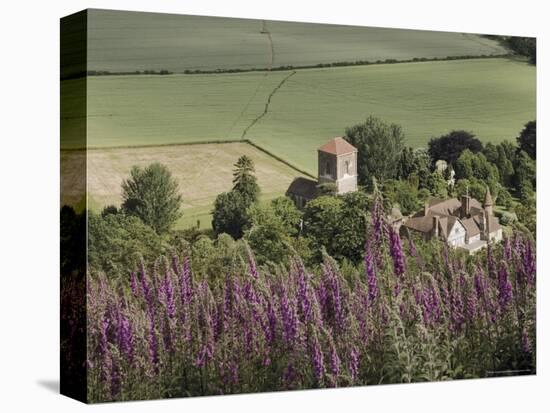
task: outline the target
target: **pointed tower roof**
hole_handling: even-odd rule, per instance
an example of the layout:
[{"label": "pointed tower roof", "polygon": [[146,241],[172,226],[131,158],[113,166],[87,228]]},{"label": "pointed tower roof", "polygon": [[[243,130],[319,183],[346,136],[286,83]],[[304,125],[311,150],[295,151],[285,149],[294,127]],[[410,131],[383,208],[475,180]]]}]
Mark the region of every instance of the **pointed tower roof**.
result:
[{"label": "pointed tower roof", "polygon": [[320,151],[328,153],[335,155],[341,155],[350,153],[357,152],[357,148],[356,148],[345,140],[343,137],[335,137],[320,147],[319,150]]},{"label": "pointed tower roof", "polygon": [[488,185],[487,187],[484,204],[483,205],[484,207],[489,206],[493,206],[493,202],[491,194]]}]

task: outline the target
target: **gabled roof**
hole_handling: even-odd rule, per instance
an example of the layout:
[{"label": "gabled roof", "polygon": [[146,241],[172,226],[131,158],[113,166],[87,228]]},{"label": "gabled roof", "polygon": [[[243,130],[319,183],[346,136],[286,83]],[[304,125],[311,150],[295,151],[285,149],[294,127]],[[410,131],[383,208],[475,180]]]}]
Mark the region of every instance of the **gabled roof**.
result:
[{"label": "gabled roof", "polygon": [[451,198],[446,200],[436,199],[438,198],[433,198],[429,200],[428,206],[430,211],[446,215],[452,215],[457,209],[461,207],[461,202],[455,198]]},{"label": "gabled roof", "polygon": [[461,221],[466,230],[466,232],[469,239],[473,236],[480,234],[480,229],[474,218],[470,218],[468,219],[464,219]]},{"label": "gabled roof", "polygon": [[303,177],[296,177],[292,182],[287,190],[287,194],[297,195],[309,200],[314,199],[318,194],[317,186],[317,182]]},{"label": "gabled roof", "polygon": [[357,152],[357,148],[356,148],[345,140],[343,137],[335,137],[323,145],[317,150],[335,155],[341,155],[350,153]]},{"label": "gabled roof", "polygon": [[432,231],[433,227],[433,217],[430,215],[426,215],[428,216],[414,217],[410,218],[404,222],[403,226],[413,230],[418,231],[424,233],[428,233]]}]

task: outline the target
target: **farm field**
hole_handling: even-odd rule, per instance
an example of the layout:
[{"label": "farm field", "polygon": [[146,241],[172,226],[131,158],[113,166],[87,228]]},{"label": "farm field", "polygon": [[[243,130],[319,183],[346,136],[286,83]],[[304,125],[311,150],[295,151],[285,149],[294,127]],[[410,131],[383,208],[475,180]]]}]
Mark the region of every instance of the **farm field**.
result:
[{"label": "farm field", "polygon": [[[183,200],[183,217],[178,223],[178,227],[186,227],[196,224],[197,220],[201,220],[201,228],[210,227],[210,213],[215,197],[222,192],[229,191],[232,186],[232,173],[233,165],[241,155],[248,155],[256,164],[256,175],[262,191],[262,200],[268,200],[283,194],[294,177],[300,176],[300,173],[250,145],[245,143],[164,146],[143,148],[127,148],[92,150],[88,152],[88,204],[90,209],[99,212],[105,205],[121,205],[121,182],[127,177],[133,165],[146,166],[154,162],[160,162],[167,166],[178,181]],[[61,193],[65,196],[61,204],[77,204],[81,201],[78,186],[69,178],[74,175],[74,168],[78,168],[83,155],[83,151],[62,151],[62,188]]]},{"label": "farm field", "polygon": [[[319,24],[245,19],[235,19],[199,16],[147,13],[92,9],[88,11],[88,70],[104,70],[115,72],[142,70],[168,70],[174,72],[189,70],[243,69],[284,66],[291,65],[296,66],[347,61],[365,60],[372,61],[391,59],[404,60],[424,57],[428,58],[454,56],[503,54],[508,52],[496,42],[473,34]],[[271,34],[271,44],[266,32]]]},{"label": "farm field", "polygon": [[[233,140],[241,139],[247,126],[265,110],[267,98],[286,77],[286,81],[273,94],[266,114],[247,131],[246,138],[303,169],[316,174],[316,148],[333,136],[343,135],[345,128],[359,122],[371,114],[402,125],[408,144],[415,147],[424,146],[430,138],[458,128],[472,131],[483,141],[513,140],[526,122],[536,117],[535,68],[519,60],[496,58],[468,60],[395,64],[300,70],[293,72],[257,72],[230,74],[154,76],[101,76],[88,78],[88,146],[105,147]],[[81,119],[71,117],[71,106],[66,104],[64,127],[68,130],[81,124]],[[63,81],[69,101],[72,87],[81,80]],[[76,146],[69,138],[64,141],[65,148]]]}]

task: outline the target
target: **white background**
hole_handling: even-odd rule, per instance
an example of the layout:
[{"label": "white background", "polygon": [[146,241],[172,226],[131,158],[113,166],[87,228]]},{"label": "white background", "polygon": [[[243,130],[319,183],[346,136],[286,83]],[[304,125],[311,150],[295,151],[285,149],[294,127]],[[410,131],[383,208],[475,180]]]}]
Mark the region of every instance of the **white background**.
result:
[{"label": "white background", "polygon": [[548,411],[550,382],[548,323],[548,261],[543,252],[550,245],[544,229],[548,229],[547,157],[550,153],[546,140],[549,131],[548,70],[549,13],[544,9],[544,1],[477,1],[463,0],[450,2],[409,0],[399,1],[318,1],[276,0],[271,2],[236,0],[169,1],[165,0],[57,1],[13,1],[3,3],[0,13],[0,102],[0,336],[0,411],[82,411],[86,406],[57,394],[59,357],[58,347],[59,167],[59,17],[88,7],[303,21],[408,28],[538,36],[538,175],[538,227],[538,376],[428,384],[379,386],[363,388],[172,400],[166,401],[113,404],[91,407],[96,411],[201,411],[326,411],[423,411],[451,412],[478,411],[519,412]]}]

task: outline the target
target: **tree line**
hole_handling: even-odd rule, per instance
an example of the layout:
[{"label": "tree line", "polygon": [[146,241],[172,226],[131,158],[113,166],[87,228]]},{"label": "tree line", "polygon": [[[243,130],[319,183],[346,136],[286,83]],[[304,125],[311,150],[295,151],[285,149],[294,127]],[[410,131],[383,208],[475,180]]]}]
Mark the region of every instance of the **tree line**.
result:
[{"label": "tree line", "polygon": [[[269,201],[260,201],[260,188],[257,182],[253,161],[248,156],[241,156],[234,165],[232,190],[217,195],[212,212],[212,230],[202,230],[197,227],[184,230],[174,230],[174,225],[181,216],[182,201],[177,182],[165,166],[155,163],[144,168],[134,167],[122,185],[122,202],[120,206],[106,206],[100,214],[88,212],[88,266],[112,274],[122,275],[136,266],[141,258],[151,259],[175,249],[186,248],[193,251],[193,245],[200,245],[202,251],[210,251],[213,258],[219,242],[226,244],[225,238],[247,241],[261,264],[283,262],[296,252],[310,265],[320,262],[323,250],[337,259],[356,263],[362,259],[366,225],[374,191],[380,191],[386,211],[397,205],[405,216],[419,210],[430,197],[444,198],[467,193],[481,201],[488,186],[497,204],[509,211],[501,220],[517,229],[534,235],[536,227],[535,193],[536,189],[536,121],[528,122],[514,143],[507,141],[483,144],[472,133],[459,130],[430,140],[427,148],[416,149],[405,146],[405,136],[401,126],[368,116],[365,121],[346,129],[345,138],[358,149],[358,191],[338,196],[329,188],[321,188],[321,196],[307,203],[303,209],[298,209],[290,198],[282,196]],[[62,243],[75,243],[77,238],[70,236],[83,228],[81,216],[65,206],[62,212]],[[66,257],[66,269],[81,265],[81,261]]]}]

